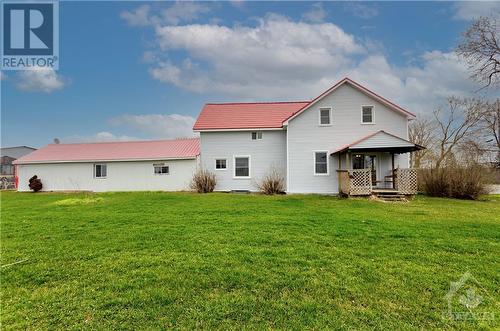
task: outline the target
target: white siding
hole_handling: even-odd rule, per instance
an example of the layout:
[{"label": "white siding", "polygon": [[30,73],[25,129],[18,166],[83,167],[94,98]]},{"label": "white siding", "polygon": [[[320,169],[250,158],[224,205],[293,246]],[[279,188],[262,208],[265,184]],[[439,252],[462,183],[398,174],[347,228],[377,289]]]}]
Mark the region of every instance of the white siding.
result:
[{"label": "white siding", "polygon": [[[329,157],[329,176],[314,176],[313,150],[328,150],[332,151],[374,132],[383,130],[407,140],[407,118],[403,115],[389,109],[380,103],[360,92],[348,84],[344,84],[298,116],[290,121],[288,128],[288,142],[289,146],[288,165],[289,184],[288,192],[295,193],[338,193],[337,173],[338,163],[337,157]],[[320,126],[318,122],[318,113],[320,107],[332,107],[332,126]],[[374,124],[361,124],[361,106],[374,105]],[[407,156],[397,157],[397,163],[407,163]]]},{"label": "white siding", "polygon": [[396,137],[390,135],[383,132],[381,132],[359,143],[350,147],[359,149],[366,148],[374,148],[395,147],[410,147],[414,146],[414,145]]},{"label": "white siding", "polygon": [[[43,191],[56,191],[77,190],[101,192],[106,191],[172,191],[187,190],[197,166],[197,160],[140,161],[120,162],[97,162],[107,164],[107,178],[94,178],[93,167],[94,163],[63,163],[41,164],[27,164],[18,166],[19,176],[19,191],[29,191],[28,181],[33,175],[37,175],[41,180],[43,185]],[[154,173],[153,164],[164,163],[169,166],[169,174],[158,175]]]},{"label": "white siding", "polygon": [[[262,140],[251,140],[251,131],[229,132],[201,132],[200,136],[201,156],[201,164],[203,168],[214,172],[217,177],[217,183],[216,190],[220,191],[241,190],[245,190],[256,191],[258,182],[273,168],[282,173],[285,178],[286,174],[286,131],[278,130],[266,131],[262,131],[263,135]],[[250,156],[250,178],[246,179],[234,178],[234,156]],[[215,170],[215,160],[220,158],[227,160],[227,170]]]}]

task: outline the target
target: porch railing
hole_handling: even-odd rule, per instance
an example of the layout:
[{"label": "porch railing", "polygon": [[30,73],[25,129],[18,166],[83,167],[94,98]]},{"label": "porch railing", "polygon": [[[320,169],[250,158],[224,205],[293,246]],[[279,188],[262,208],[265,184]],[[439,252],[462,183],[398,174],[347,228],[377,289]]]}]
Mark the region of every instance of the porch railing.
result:
[{"label": "porch railing", "polygon": [[[372,175],[370,169],[347,169],[345,170],[337,170],[339,183],[339,192],[345,195],[370,195],[373,191]],[[398,193],[406,195],[413,195],[417,193],[417,170],[409,168],[399,168],[394,171],[395,188]]]},{"label": "porch railing", "polygon": [[412,195],[416,194],[418,189],[417,180],[417,169],[409,168],[399,168],[395,170],[395,187],[398,192],[405,195]]},{"label": "porch railing", "polygon": [[338,170],[339,178],[340,192],[346,195],[370,195],[372,192],[372,178],[370,169],[356,169],[354,170]]}]

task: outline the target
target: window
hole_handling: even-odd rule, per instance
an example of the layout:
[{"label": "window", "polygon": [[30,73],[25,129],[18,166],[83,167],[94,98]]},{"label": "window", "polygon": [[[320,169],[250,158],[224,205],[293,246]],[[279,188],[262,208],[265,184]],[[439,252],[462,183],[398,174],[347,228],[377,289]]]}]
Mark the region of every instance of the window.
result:
[{"label": "window", "polygon": [[105,164],[95,164],[94,167],[94,177],[97,178],[106,178],[107,176],[107,165]]},{"label": "window", "polygon": [[247,156],[235,156],[234,159],[235,168],[234,169],[234,176],[237,177],[250,177],[250,158]]},{"label": "window", "polygon": [[315,159],[315,172],[313,172],[317,175],[328,175],[328,157],[327,152],[320,151],[322,152],[316,152],[314,153]]},{"label": "window", "polygon": [[215,162],[215,169],[218,170],[223,170],[227,169],[227,163],[226,159],[216,159]]},{"label": "window", "polygon": [[371,106],[363,106],[362,109],[362,123],[366,123],[369,124],[374,123],[373,118],[373,107]]},{"label": "window", "polygon": [[251,133],[252,139],[253,140],[261,140],[262,138],[262,132],[260,131],[255,131]]},{"label": "window", "polygon": [[320,125],[330,125],[331,123],[331,108],[320,108]]},{"label": "window", "polygon": [[158,175],[165,174],[169,174],[169,166],[168,166],[164,164],[153,164],[154,170],[154,174],[160,174]]}]

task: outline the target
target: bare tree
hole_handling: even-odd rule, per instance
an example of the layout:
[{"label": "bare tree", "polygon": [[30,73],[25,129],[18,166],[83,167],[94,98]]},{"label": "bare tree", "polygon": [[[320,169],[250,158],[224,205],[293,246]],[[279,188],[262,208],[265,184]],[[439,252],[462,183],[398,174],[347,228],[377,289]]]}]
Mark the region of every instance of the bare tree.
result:
[{"label": "bare tree", "polygon": [[499,167],[500,165],[500,99],[498,99],[493,102],[484,102],[482,111],[483,115],[482,120],[482,126],[484,130],[486,151],[496,153],[496,161]]},{"label": "bare tree", "polygon": [[438,169],[442,164],[446,160],[454,157],[453,151],[456,151],[460,144],[469,141],[476,139],[476,134],[480,131],[479,124],[483,116],[482,111],[481,103],[478,99],[466,98],[463,99],[454,97],[448,98],[448,108],[445,112],[441,107],[433,112],[437,127],[436,132],[436,148],[437,156],[435,161],[435,165]]},{"label": "bare tree", "polygon": [[435,138],[435,131],[436,127],[434,122],[430,118],[420,117],[416,119],[411,121],[409,127],[409,137],[410,141],[416,144],[426,147],[426,149],[416,151],[410,154],[410,160],[412,168],[420,168],[423,162],[430,153],[431,149],[430,148]]},{"label": "bare tree", "polygon": [[484,85],[483,87],[487,87],[491,85],[498,85],[500,82],[500,28],[497,16],[481,17],[473,21],[471,25],[463,34],[463,41],[457,46],[456,51],[458,55],[464,58],[472,72],[472,78]]}]

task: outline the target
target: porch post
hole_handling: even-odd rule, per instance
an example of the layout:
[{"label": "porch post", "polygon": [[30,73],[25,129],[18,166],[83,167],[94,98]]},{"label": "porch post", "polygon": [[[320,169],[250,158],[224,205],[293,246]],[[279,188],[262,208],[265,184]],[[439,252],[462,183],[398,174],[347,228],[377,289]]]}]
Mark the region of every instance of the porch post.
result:
[{"label": "porch post", "polygon": [[337,175],[338,187],[338,191],[339,197],[342,193],[341,186],[341,171],[340,173],[341,167],[341,158],[342,154],[340,153],[339,152],[337,156],[338,158],[338,166]]},{"label": "porch post", "polygon": [[394,154],[392,151],[391,155],[392,167],[392,187],[393,189],[397,188],[395,186],[395,165]]}]

